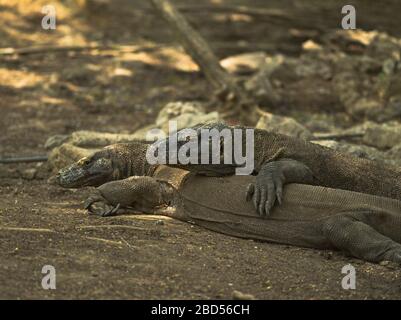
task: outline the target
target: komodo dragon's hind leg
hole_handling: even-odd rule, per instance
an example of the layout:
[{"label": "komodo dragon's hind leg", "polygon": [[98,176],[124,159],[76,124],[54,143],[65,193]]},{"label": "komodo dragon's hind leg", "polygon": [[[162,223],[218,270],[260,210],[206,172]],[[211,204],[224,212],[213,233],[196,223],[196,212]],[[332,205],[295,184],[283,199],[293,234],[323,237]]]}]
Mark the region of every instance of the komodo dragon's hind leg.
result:
[{"label": "komodo dragon's hind leg", "polygon": [[394,262],[401,263],[401,245],[393,240],[391,238],[376,231],[374,227],[369,224],[372,222],[371,215],[382,214],[378,212],[371,212],[370,211],[346,212],[342,214],[334,216],[325,221],[323,227],[323,232],[329,241],[337,248],[347,252],[358,258],[373,262],[380,262],[385,260]]}]

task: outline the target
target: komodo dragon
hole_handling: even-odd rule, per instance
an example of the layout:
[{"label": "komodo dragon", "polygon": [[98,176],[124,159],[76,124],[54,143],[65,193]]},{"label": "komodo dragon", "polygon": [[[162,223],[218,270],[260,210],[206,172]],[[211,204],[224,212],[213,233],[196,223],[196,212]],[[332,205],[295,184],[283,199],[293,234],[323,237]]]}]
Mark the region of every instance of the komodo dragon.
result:
[{"label": "komodo dragon", "polygon": [[[268,215],[276,200],[281,201],[282,186],[286,183],[296,183],[318,185],[333,188],[353,191],[392,198],[401,200],[401,171],[396,168],[385,166],[377,162],[340,153],[331,149],[299,139],[259,129],[254,129],[254,172],[256,178],[248,190],[248,200],[253,199],[254,205],[260,215]],[[111,145],[61,170],[53,180],[63,187],[72,188],[87,186],[98,186],[109,181],[122,179],[132,176],[151,176],[157,165],[152,165],[147,162],[146,155],[149,145],[140,141],[131,143]],[[180,165],[185,169],[208,175],[230,175],[234,173],[236,166],[235,162],[231,164],[196,164]],[[209,128],[224,128],[235,129],[221,124],[211,124]],[[202,126],[195,128],[200,136]],[[241,130],[247,129],[241,126]]]},{"label": "komodo dragon", "polygon": [[393,199],[337,189],[299,184],[289,184],[284,188],[282,205],[274,207],[269,219],[262,218],[255,211],[251,203],[246,201],[246,185],[255,182],[255,176],[208,177],[192,174],[187,171],[160,165],[152,177],[136,176],[121,180],[109,182],[97,188],[95,192],[85,203],[86,208],[93,214],[105,216],[127,212],[138,212],[165,215],[185,221],[194,223],[211,230],[238,237],[320,249],[339,249],[361,259],[374,262],[386,260],[401,263],[401,201]]}]

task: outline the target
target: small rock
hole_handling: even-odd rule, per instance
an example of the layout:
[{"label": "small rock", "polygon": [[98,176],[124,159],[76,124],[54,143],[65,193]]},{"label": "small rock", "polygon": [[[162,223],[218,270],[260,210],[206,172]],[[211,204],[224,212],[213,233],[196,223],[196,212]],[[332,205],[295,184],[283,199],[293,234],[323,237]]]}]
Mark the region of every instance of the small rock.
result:
[{"label": "small rock", "polygon": [[225,69],[230,73],[240,75],[248,75],[253,73],[259,70],[265,63],[267,56],[265,52],[250,52],[252,53],[247,53],[231,56],[228,57],[220,61],[221,66]]},{"label": "small rock", "polygon": [[166,104],[159,112],[155,122],[156,125],[159,126],[170,120],[179,116],[183,114],[203,114],[205,113],[203,105],[199,102],[195,101],[187,102],[179,101],[171,102]]},{"label": "small rock", "polygon": [[310,140],[312,137],[312,133],[302,125],[292,118],[275,115],[269,113],[265,113],[260,119],[255,127],[257,128],[279,133],[307,140]]},{"label": "small rock", "polygon": [[386,153],[387,156],[392,159],[400,159],[401,162],[401,143],[388,150]]},{"label": "small rock", "polygon": [[349,105],[347,111],[352,115],[356,117],[360,117],[365,116],[369,118],[369,119],[376,120],[379,115],[383,113],[384,110],[383,105],[381,102],[375,99],[362,97],[358,99]]},{"label": "small rock", "polygon": [[401,125],[394,123],[379,124],[370,123],[366,126],[366,130],[363,138],[363,142],[368,145],[376,147],[379,149],[387,149],[391,148],[395,146],[401,142]]},{"label": "small rock", "polygon": [[234,290],[232,294],[234,300],[256,300],[256,298],[251,294],[246,294],[236,290]]},{"label": "small rock", "polygon": [[329,65],[323,61],[320,61],[313,56],[303,56],[300,60],[298,65],[294,69],[296,75],[301,78],[312,77],[319,77],[326,80],[331,79],[333,75],[331,69]]},{"label": "small rock", "polygon": [[380,151],[375,148],[363,145],[358,145],[344,142],[340,142],[332,140],[320,140],[316,141],[310,141],[320,145],[325,146],[337,151],[350,154],[356,157],[361,158],[383,162],[387,162],[387,157],[386,153]]},{"label": "small rock", "polygon": [[[219,116],[218,112],[209,112],[211,113],[203,114],[197,114],[185,113],[180,115],[173,119],[171,120],[176,121],[178,130],[185,128],[189,128],[202,123],[207,123],[218,122],[219,120]],[[167,122],[160,126],[160,127],[164,132],[169,133],[169,121],[167,121]]]},{"label": "small rock", "polygon": [[151,129],[161,129],[164,133],[168,134],[170,121],[175,121],[177,125],[177,131],[183,128],[192,127],[198,124],[202,123],[219,122],[219,112],[214,112],[206,113],[202,103],[196,101],[188,102],[177,101],[169,103],[161,109],[154,124],[142,128],[136,131],[134,134],[137,140],[146,140]]},{"label": "small rock", "polygon": [[23,171],[22,171],[21,175],[23,179],[30,180],[36,179],[35,178],[37,171],[35,168],[30,168],[32,169],[27,169]]},{"label": "small rock", "polygon": [[382,261],[378,264],[385,267],[390,270],[401,270],[401,264],[396,262],[390,261]]},{"label": "small rock", "polygon": [[56,135],[49,137],[45,143],[45,149],[48,150],[54,149],[54,148],[59,146],[67,140],[68,140],[69,136],[70,135]]},{"label": "small rock", "polygon": [[74,146],[68,143],[64,143],[59,147],[53,149],[49,156],[48,164],[51,169],[55,171],[67,166],[84,157],[88,156],[93,153],[93,150],[86,149]]},{"label": "small rock", "polygon": [[321,51],[323,49],[322,46],[312,40],[308,39],[310,40],[305,41],[302,45],[303,50],[308,51]]}]

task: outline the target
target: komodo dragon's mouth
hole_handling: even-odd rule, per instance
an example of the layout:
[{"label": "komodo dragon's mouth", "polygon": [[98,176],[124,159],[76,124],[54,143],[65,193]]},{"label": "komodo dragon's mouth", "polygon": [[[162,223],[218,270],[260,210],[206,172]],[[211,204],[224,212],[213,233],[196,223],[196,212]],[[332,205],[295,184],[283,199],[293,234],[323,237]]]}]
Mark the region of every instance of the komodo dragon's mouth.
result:
[{"label": "komodo dragon's mouth", "polygon": [[98,168],[95,169],[91,167],[85,168],[80,165],[76,163],[66,168],[62,169],[54,176],[49,179],[49,182],[60,186],[66,188],[78,188],[88,186],[92,186],[96,187],[101,185],[106,182],[111,180],[112,175],[112,171],[106,168],[102,169]]},{"label": "komodo dragon's mouth", "polygon": [[72,170],[59,170],[61,171],[49,179],[49,183],[56,184],[62,187],[67,188],[75,188],[89,186],[97,186],[103,184],[97,181],[103,180],[102,177],[103,175],[101,173],[97,174],[92,174],[88,175],[88,173],[83,170],[74,170],[74,173],[72,173]]},{"label": "komodo dragon's mouth", "polygon": [[101,180],[101,174],[97,174],[89,176],[83,175],[79,176],[78,178],[75,174],[74,177],[73,177],[67,173],[60,173],[60,172],[51,178],[50,182],[56,183],[57,184],[62,187],[67,188],[77,188],[91,186],[96,186],[94,187],[101,185],[101,183],[97,183],[95,182]]}]

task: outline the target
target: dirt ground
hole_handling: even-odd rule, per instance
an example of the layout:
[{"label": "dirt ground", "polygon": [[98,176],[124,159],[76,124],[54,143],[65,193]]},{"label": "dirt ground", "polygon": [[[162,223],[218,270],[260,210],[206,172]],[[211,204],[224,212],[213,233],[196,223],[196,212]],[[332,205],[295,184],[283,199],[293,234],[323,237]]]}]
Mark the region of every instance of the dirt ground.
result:
[{"label": "dirt ground", "polygon": [[[9,299],[231,299],[235,290],[253,295],[260,299],[401,299],[401,269],[368,263],[334,252],[313,250],[232,238],[177,221],[157,216],[121,216],[108,219],[88,216],[82,208],[82,203],[90,190],[67,190],[48,185],[45,165],[21,164],[0,167],[0,298]],[[0,157],[45,154],[44,143],[50,135],[65,134],[81,129],[109,132],[131,132],[153,120],[159,109],[167,102],[177,100],[207,100],[210,88],[202,75],[196,72],[196,67],[176,44],[162,21],[148,10],[142,1],[112,1],[113,5],[107,5],[108,1],[56,1],[58,24],[56,31],[41,30],[41,8],[47,1],[21,1],[0,0],[0,47],[23,47],[38,44],[84,44],[102,43],[138,46],[127,51],[97,50],[0,57]],[[307,34],[317,38],[325,29],[336,27],[335,18],[327,18],[319,28],[304,18],[298,28],[304,33],[288,32],[288,21],[269,23],[240,15],[189,15],[190,20],[208,38],[220,57],[244,51],[232,45],[243,39],[249,42],[246,49],[250,52],[269,44],[268,50],[296,55]],[[374,27],[397,36],[401,35],[398,19],[389,19],[389,11],[378,15],[373,5],[360,9],[365,14],[360,20],[367,29]],[[45,264],[56,267],[57,290],[43,290],[41,269]],[[342,290],[342,267],[351,263],[356,269],[356,290]],[[290,6],[301,18],[307,9],[298,1],[270,1],[272,10],[285,10]],[[341,7],[339,1],[329,1],[314,9],[329,13]],[[233,1],[229,3],[260,5],[264,1]],[[174,1],[179,4],[204,4],[209,1],[189,1]]]}]

